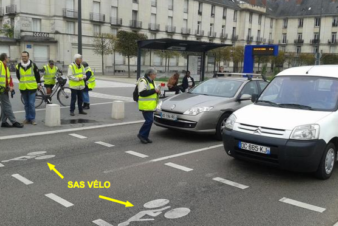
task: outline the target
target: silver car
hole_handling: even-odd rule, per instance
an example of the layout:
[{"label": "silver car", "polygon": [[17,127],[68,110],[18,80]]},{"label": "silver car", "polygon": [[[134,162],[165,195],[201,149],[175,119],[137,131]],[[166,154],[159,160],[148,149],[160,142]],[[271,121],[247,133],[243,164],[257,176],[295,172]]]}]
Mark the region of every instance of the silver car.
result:
[{"label": "silver car", "polygon": [[252,103],[252,98],[256,98],[261,93],[268,83],[261,79],[251,79],[239,77],[224,77],[211,79],[202,83],[187,93],[184,93],[170,97],[159,102],[154,117],[154,121],[155,125],[171,129],[175,129],[200,133],[211,134],[215,134],[219,140],[221,137],[221,133],[227,118],[236,110]]}]

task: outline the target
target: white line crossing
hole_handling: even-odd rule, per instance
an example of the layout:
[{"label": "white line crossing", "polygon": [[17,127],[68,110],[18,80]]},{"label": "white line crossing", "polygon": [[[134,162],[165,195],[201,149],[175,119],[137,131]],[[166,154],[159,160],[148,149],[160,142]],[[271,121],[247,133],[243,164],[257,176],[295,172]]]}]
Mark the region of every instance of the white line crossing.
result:
[{"label": "white line crossing", "polygon": [[0,167],[4,167],[4,165],[0,163]]},{"label": "white line crossing", "polygon": [[98,220],[93,221],[93,223],[99,226],[114,226],[105,221],[101,219],[96,219]]},{"label": "white line crossing", "polygon": [[250,187],[242,184],[241,184],[225,179],[218,177],[212,179],[214,180],[228,185],[242,189],[246,189]]},{"label": "white line crossing", "polygon": [[17,179],[26,185],[34,184],[33,183],[33,182],[22,176],[18,174],[14,174],[11,176]]},{"label": "white line crossing", "polygon": [[165,165],[178,169],[186,172],[192,171],[193,169],[183,166],[169,162],[170,163],[165,163]]},{"label": "white line crossing", "polygon": [[68,134],[71,136],[81,139],[86,139],[87,137],[77,134],[73,133],[74,134]]},{"label": "white line crossing", "polygon": [[141,158],[145,158],[149,157],[149,156],[133,151],[126,151],[126,153],[136,156]]},{"label": "white line crossing", "polygon": [[298,201],[283,197],[283,198],[278,201],[285,203],[299,207],[314,211],[322,213],[327,209],[320,207],[316,206],[302,202]]},{"label": "white line crossing", "polygon": [[110,147],[108,148],[113,147],[116,145],[114,145],[100,141],[94,143],[107,147]]},{"label": "white line crossing", "polygon": [[62,205],[67,208],[71,206],[73,206],[73,204],[62,198],[52,193],[48,193],[50,194],[45,194],[45,196]]}]

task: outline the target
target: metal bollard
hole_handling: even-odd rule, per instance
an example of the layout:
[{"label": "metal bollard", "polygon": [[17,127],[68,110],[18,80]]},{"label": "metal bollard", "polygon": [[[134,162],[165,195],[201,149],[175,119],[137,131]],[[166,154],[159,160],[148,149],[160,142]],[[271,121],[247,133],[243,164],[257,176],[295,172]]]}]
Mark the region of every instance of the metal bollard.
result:
[{"label": "metal bollard", "polygon": [[125,106],[123,101],[114,101],[112,105],[112,118],[115,119],[124,119],[125,115]]},{"label": "metal bollard", "polygon": [[61,126],[61,120],[60,105],[56,104],[49,104],[46,106],[45,121],[45,125],[51,127]]}]

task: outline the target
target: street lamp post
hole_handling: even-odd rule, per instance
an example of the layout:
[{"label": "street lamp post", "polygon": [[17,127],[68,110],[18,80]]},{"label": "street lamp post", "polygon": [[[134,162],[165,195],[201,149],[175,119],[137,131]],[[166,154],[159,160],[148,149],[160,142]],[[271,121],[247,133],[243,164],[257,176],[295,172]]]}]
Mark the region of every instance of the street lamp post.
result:
[{"label": "street lamp post", "polygon": [[82,56],[82,13],[81,0],[78,0],[78,54],[81,54]]},{"label": "street lamp post", "polygon": [[318,52],[314,53],[316,54],[316,65],[320,65],[320,60],[321,56],[320,49],[321,31],[322,23],[322,14],[323,4],[323,0],[321,0],[320,9],[320,22],[319,26],[318,41]]}]

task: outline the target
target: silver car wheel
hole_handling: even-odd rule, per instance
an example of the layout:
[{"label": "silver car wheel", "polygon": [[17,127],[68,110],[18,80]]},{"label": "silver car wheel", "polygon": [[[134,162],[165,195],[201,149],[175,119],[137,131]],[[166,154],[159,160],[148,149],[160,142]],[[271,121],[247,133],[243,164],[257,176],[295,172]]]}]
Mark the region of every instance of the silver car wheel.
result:
[{"label": "silver car wheel", "polygon": [[222,134],[225,127],[227,119],[226,117],[222,122],[221,125],[221,127],[220,130]]},{"label": "silver car wheel", "polygon": [[335,157],[335,150],[332,148],[330,148],[327,153],[325,159],[325,170],[326,174],[330,174],[332,171],[334,167]]}]

